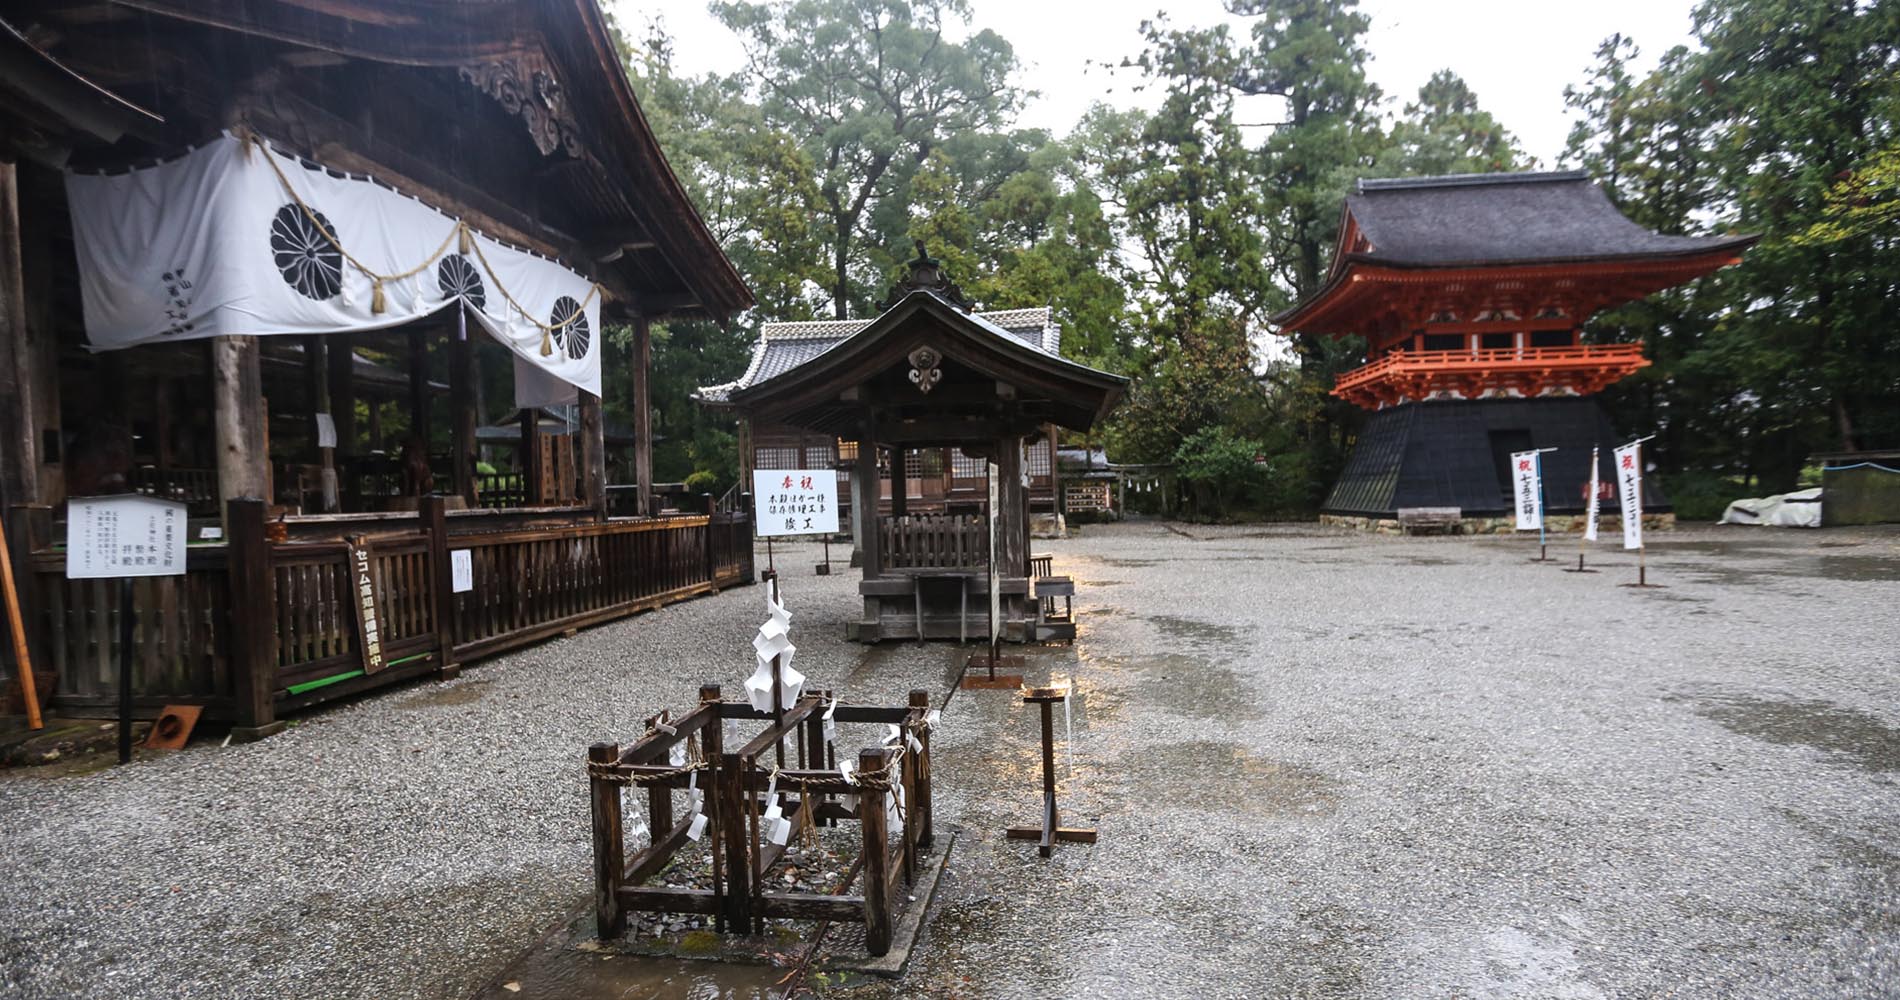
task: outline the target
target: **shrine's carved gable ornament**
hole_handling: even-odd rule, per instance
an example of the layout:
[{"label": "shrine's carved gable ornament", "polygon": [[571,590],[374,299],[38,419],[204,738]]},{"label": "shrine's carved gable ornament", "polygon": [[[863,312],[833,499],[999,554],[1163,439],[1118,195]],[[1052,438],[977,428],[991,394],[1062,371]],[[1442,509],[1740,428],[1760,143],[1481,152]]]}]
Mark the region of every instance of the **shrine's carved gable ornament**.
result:
[{"label": "shrine's carved gable ornament", "polygon": [[929,256],[923,241],[915,241],[917,257],[906,264],[907,274],[895,284],[880,308],[888,311],[913,290],[929,290],[964,312],[971,312],[976,304],[966,298],[958,286],[950,281],[944,273],[940,261]]},{"label": "shrine's carved gable ornament", "polygon": [[569,157],[579,158],[583,151],[579,130],[568,107],[564,88],[549,66],[537,57],[523,56],[516,59],[459,67],[458,76],[498,102],[506,112],[522,118],[537,149],[544,155],[553,155],[558,151]]},{"label": "shrine's carved gable ornament", "polygon": [[909,373],[909,380],[918,387],[919,391],[927,394],[942,378],[942,372],[938,366],[942,359],[940,353],[930,346],[921,346],[910,352],[908,358],[911,369]]}]

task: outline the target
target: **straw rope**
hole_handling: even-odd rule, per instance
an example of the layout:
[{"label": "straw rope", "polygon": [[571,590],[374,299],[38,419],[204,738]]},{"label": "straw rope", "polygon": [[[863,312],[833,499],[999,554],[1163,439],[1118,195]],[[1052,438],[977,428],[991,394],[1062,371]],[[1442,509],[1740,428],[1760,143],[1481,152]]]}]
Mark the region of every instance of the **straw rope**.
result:
[{"label": "straw rope", "polygon": [[475,231],[459,218],[441,244],[419,264],[403,272],[388,274],[379,273],[354,256],[297,192],[264,141],[247,128],[239,133],[247,153],[254,146],[265,147],[265,159],[287,194],[321,236],[350,264],[373,281],[372,313],[384,313],[384,284],[416,276],[440,259],[451,243],[460,240],[459,249],[463,252],[473,252],[502,298],[518,313],[543,333],[540,353],[544,356],[552,355],[551,335],[585,319],[585,310],[602,292],[602,286],[595,281],[573,315],[557,324],[544,323],[518,301],[500,280],[483,253],[480,242],[474,239]]}]

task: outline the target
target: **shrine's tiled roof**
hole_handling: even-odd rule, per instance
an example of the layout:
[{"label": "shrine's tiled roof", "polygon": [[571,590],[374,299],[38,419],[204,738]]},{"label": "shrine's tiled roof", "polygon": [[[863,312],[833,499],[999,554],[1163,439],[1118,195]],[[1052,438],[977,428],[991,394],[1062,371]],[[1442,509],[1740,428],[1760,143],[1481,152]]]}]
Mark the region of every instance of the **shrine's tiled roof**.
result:
[{"label": "shrine's tiled roof", "polygon": [[[763,325],[746,371],[734,381],[717,385],[700,387],[694,397],[706,403],[725,403],[732,393],[778,376],[819,356],[873,323],[875,319],[767,323]],[[1054,325],[1051,308],[1042,307],[970,313],[973,317],[1051,355],[1060,357],[1060,330]]]}]

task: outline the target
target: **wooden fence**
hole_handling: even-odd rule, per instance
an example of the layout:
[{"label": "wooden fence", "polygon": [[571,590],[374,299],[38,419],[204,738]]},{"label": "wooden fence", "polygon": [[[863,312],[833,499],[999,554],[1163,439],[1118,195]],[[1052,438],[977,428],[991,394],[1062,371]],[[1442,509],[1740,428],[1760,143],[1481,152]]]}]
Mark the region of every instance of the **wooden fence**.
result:
[{"label": "wooden fence", "polygon": [[[503,518],[490,511],[448,512],[441,497],[430,497],[418,516],[335,521],[332,537],[267,541],[263,503],[241,500],[229,503],[226,544],[191,546],[185,576],[135,581],[133,705],[145,717],[172,703],[203,704],[207,718],[229,721],[257,735],[274,731],[281,713],[425,674],[453,673],[461,663],[682,599],[754,581],[750,515],[738,512],[548,525],[539,517]],[[54,705],[63,711],[114,710],[118,700],[118,582],[66,579],[63,552],[48,547],[34,553],[31,632],[38,664],[55,672]],[[457,558],[467,558],[469,590],[452,592]],[[296,532],[305,536],[319,519],[305,519]]]},{"label": "wooden fence", "polygon": [[900,516],[881,516],[878,520],[883,566],[888,569],[919,568],[979,568],[987,566],[989,544],[986,523],[982,515],[920,514]]}]

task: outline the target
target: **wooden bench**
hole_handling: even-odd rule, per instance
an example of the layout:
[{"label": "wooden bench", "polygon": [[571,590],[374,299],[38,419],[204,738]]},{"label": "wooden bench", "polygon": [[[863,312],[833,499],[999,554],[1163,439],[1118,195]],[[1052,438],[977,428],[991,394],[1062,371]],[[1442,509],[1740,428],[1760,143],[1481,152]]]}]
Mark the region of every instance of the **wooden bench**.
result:
[{"label": "wooden bench", "polygon": [[1462,522],[1462,509],[1458,507],[1399,508],[1397,514],[1401,533],[1406,535],[1439,532],[1450,534],[1456,533]]}]

